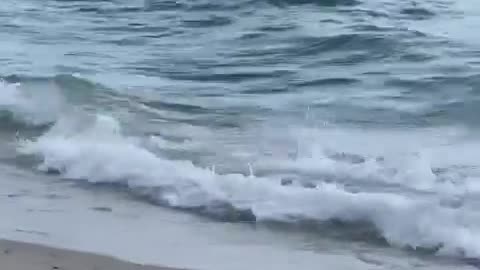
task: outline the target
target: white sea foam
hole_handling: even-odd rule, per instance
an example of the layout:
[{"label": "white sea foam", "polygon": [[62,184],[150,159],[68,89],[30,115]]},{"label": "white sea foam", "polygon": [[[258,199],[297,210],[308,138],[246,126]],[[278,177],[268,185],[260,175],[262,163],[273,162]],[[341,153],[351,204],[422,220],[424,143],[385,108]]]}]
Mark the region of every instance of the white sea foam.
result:
[{"label": "white sea foam", "polygon": [[[197,167],[189,161],[174,161],[155,155],[139,143],[138,139],[123,136],[120,126],[115,119],[104,115],[96,115],[85,119],[65,118],[57,122],[50,131],[37,139],[21,143],[18,150],[21,154],[40,156],[43,160],[40,170],[58,170],[64,178],[88,181],[94,183],[117,183],[128,187],[134,192],[141,192],[160,203],[175,207],[204,207],[214,212],[218,203],[229,205],[237,209],[250,210],[258,220],[277,220],[286,222],[305,219],[321,222],[334,219],[352,223],[361,222],[371,223],[393,245],[429,248],[437,248],[446,254],[474,257],[480,257],[480,215],[473,207],[463,203],[456,205],[446,204],[443,197],[435,193],[430,196],[411,196],[407,194],[365,190],[353,193],[339,184],[318,181],[316,188],[305,188],[297,185],[281,186],[279,178],[272,176],[258,177],[239,174],[219,174],[210,169]],[[381,174],[381,163],[376,164],[372,161],[351,164],[324,158],[320,160],[299,158],[291,163],[278,163],[276,167],[293,166],[299,170],[326,170],[332,174],[343,173],[352,176],[359,174],[365,179],[387,177]],[[401,163],[396,167],[407,171],[393,176],[399,184],[403,178],[407,182],[426,181],[419,186],[424,190],[435,186],[435,176],[431,171],[428,157],[421,157]]]},{"label": "white sea foam", "polygon": [[[356,224],[370,223],[392,245],[439,249],[441,253],[480,258],[480,213],[473,198],[480,191],[479,172],[476,165],[478,144],[474,141],[456,142],[456,138],[465,135],[463,131],[455,128],[442,130],[414,130],[410,132],[341,130],[327,127],[323,129],[296,129],[291,135],[295,139],[295,155],[280,156],[273,152],[266,156],[258,156],[252,161],[247,161],[254,153],[243,154],[241,167],[248,168],[246,174],[218,173],[214,166],[203,168],[195,165],[189,160],[171,160],[158,154],[163,148],[191,149],[184,143],[171,143],[160,138],[149,138],[129,137],[123,134],[121,124],[111,116],[81,112],[60,115],[61,98],[46,99],[40,95],[26,94],[21,86],[2,83],[0,107],[28,124],[37,124],[55,121],[54,125],[40,137],[19,142],[18,155],[33,155],[42,159],[39,170],[58,171],[64,178],[95,183],[110,183],[125,186],[133,192],[165,205],[183,208],[200,208],[207,212],[244,210],[250,211],[257,221],[272,220],[287,222],[305,220],[321,222],[335,220]],[[281,183],[284,176],[293,174],[300,178],[305,174],[312,183],[307,188],[303,185]],[[395,189],[371,189],[371,184],[395,185]],[[281,145],[282,151],[289,152],[289,145]],[[354,190],[349,187],[353,184],[364,188]],[[146,148],[154,143],[155,153]],[[466,154],[458,155],[461,150]],[[274,134],[286,134],[273,131]]]},{"label": "white sea foam", "polygon": [[16,121],[20,121],[29,125],[40,125],[54,122],[60,114],[64,103],[61,95],[55,87],[51,85],[38,89],[25,89],[20,83],[14,84],[9,84],[3,81],[0,81],[0,111],[8,111]]}]

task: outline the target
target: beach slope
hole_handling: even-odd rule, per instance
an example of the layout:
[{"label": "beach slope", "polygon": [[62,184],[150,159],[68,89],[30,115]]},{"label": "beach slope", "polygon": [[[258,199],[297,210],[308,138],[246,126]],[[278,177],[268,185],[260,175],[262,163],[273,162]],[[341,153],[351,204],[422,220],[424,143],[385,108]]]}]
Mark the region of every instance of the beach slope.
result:
[{"label": "beach slope", "polygon": [[0,269],[5,270],[176,270],[172,268],[142,265],[126,262],[110,257],[93,254],[54,248],[34,244],[19,242],[4,240],[0,240]]}]

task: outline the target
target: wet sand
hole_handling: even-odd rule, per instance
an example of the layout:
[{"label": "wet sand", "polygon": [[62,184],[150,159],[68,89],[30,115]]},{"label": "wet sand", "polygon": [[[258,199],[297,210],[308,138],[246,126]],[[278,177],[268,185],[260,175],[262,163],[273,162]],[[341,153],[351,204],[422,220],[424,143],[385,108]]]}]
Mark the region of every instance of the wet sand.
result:
[{"label": "wet sand", "polygon": [[119,260],[111,257],[62,249],[53,248],[40,245],[4,240],[0,240],[0,269],[5,270],[181,270],[172,268],[155,266],[143,265],[136,264]]}]

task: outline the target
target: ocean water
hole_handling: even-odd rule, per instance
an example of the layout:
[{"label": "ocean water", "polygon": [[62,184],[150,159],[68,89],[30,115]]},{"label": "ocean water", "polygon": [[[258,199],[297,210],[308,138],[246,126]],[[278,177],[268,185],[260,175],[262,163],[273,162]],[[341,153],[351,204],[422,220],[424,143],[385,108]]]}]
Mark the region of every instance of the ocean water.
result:
[{"label": "ocean water", "polygon": [[[199,269],[281,269],[313,269],[328,261],[328,269],[428,269],[478,267],[480,258],[480,149],[479,130],[480,40],[474,29],[480,27],[480,6],[473,0],[394,1],[390,0],[247,0],[229,1],[207,0],[81,0],[4,0],[0,6],[0,157],[3,209],[13,220],[0,228],[2,236],[59,244],[122,256],[145,261]],[[28,219],[32,208],[22,206],[36,202],[62,211],[41,211],[39,219]],[[95,245],[95,236],[108,234],[110,230],[112,245]],[[119,238],[130,244],[138,233],[135,248],[117,250]],[[231,257],[230,263],[213,256],[228,246]],[[143,218],[138,223],[121,215],[122,211],[134,211]],[[178,244],[174,250],[160,240],[159,234]],[[186,253],[190,263],[174,260],[173,254]],[[76,231],[85,236],[74,241],[67,237]],[[91,201],[100,200],[103,206],[92,207]],[[153,251],[149,236],[157,235]],[[341,253],[342,260],[326,258]],[[83,221],[90,229],[76,228]],[[64,220],[64,227],[52,224]]]}]

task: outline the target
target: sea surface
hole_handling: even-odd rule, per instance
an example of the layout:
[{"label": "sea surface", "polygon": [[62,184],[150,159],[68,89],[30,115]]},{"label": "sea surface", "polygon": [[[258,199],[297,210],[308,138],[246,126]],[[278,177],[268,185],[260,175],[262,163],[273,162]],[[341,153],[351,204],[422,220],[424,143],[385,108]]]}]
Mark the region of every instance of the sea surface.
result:
[{"label": "sea surface", "polygon": [[109,254],[137,261],[203,270],[258,269],[472,269],[480,267],[480,77],[480,6],[476,0],[147,0],[2,0],[0,6],[0,229],[0,237],[38,242]]}]

